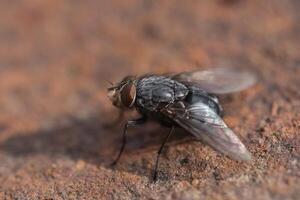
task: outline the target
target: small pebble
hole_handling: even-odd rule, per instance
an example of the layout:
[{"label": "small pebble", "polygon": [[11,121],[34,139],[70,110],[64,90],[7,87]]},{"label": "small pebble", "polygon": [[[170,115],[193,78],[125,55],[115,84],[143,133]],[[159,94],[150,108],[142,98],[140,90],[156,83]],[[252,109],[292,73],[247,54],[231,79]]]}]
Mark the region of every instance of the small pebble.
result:
[{"label": "small pebble", "polygon": [[76,168],[77,170],[81,170],[84,169],[86,164],[85,161],[81,160],[79,160],[76,164]]},{"label": "small pebble", "polygon": [[193,179],[192,182],[193,187],[194,186],[198,186],[200,182],[198,179]]}]

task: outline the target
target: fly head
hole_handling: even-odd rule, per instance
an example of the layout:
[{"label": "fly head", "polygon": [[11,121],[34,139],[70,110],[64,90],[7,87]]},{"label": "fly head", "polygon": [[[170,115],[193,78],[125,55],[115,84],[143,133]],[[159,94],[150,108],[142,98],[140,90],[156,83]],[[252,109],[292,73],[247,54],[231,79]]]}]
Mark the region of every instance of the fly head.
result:
[{"label": "fly head", "polygon": [[114,106],[115,106],[122,109],[129,109],[133,107],[135,102],[136,96],[136,77],[132,76],[126,76],[121,82],[116,84],[112,87],[108,88],[108,97]]}]

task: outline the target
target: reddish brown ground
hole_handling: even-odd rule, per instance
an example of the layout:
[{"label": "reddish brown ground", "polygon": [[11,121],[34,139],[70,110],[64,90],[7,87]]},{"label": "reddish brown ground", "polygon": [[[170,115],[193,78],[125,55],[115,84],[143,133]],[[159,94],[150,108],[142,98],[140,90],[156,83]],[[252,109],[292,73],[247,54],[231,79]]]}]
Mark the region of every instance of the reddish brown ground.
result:
[{"label": "reddish brown ground", "polygon": [[[236,0],[170,1],[130,0],[122,1],[78,0],[74,1],[40,0],[1,0],[0,12],[0,199],[201,199],[300,199],[300,22],[300,4],[298,0]],[[116,81],[128,74],[140,74],[150,72],[175,72],[207,68],[214,66],[233,66],[247,68],[256,72],[261,79],[257,86],[242,93],[224,98],[226,109],[226,121],[240,137],[253,154],[253,162],[249,164],[235,162],[214,152],[191,137],[183,139],[184,133],[178,132],[162,156],[158,183],[151,184],[151,172],[156,152],[162,139],[168,130],[153,124],[130,131],[127,149],[118,166],[114,170],[108,166],[120,147],[122,124],[113,128],[105,128],[102,124],[114,119],[117,112],[106,99],[106,79]]]}]

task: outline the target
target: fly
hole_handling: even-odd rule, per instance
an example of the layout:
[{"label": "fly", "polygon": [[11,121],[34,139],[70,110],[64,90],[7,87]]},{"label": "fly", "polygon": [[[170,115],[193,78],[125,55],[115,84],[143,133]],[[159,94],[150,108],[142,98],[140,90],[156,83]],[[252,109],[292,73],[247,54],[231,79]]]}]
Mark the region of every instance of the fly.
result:
[{"label": "fly", "polygon": [[190,133],[215,150],[228,156],[232,159],[243,161],[251,160],[251,154],[240,140],[230,128],[225,123],[222,119],[223,112],[216,95],[224,94],[241,91],[255,84],[256,80],[255,76],[249,72],[223,68],[217,68],[208,70],[191,72],[186,72],[170,75],[156,75],[152,74],[140,76],[127,76],[120,82],[108,88],[108,96],[114,106],[122,110],[131,109],[135,109],[142,115],[139,119],[127,121],[123,131],[123,140],[121,148],[117,157],[113,163],[114,166],[121,157],[126,144],[126,136],[128,127],[143,124],[149,119],[155,120],[165,126],[170,127],[170,131],[162,143],[158,151],[154,168],[153,180],[156,181],[160,155],[166,143],[174,131],[175,127],[180,127]]}]

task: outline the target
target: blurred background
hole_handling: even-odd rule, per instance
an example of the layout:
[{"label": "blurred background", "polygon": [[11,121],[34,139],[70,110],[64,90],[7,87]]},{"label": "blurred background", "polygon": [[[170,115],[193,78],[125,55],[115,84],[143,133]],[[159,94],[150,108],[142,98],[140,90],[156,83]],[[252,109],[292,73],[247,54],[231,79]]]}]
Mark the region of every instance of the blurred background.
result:
[{"label": "blurred background", "polygon": [[[120,1],[88,0],[1,0],[0,7],[0,198],[25,199],[51,198],[56,199],[142,199],[203,199],[299,199],[300,140],[299,135],[300,87],[300,2],[296,0],[250,0],[196,0],[179,1],[128,0]],[[192,142],[170,145],[162,159],[160,183],[153,185],[150,180],[153,161],[165,129],[149,125],[145,136],[143,127],[132,132],[128,148],[118,167],[114,170],[106,165],[119,149],[122,125],[112,128],[105,128],[102,124],[110,121],[116,117],[117,112],[106,98],[107,81],[116,82],[128,74],[179,72],[221,66],[238,67],[256,72],[260,79],[258,86],[243,93],[226,98],[229,109],[225,120],[239,135],[254,155],[254,163],[249,165],[235,162],[217,154],[198,142]]]}]

